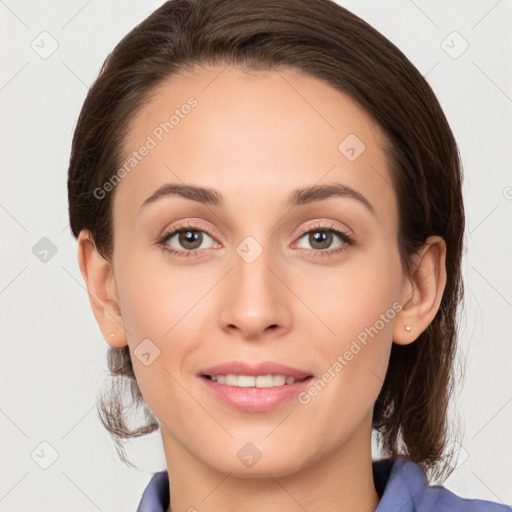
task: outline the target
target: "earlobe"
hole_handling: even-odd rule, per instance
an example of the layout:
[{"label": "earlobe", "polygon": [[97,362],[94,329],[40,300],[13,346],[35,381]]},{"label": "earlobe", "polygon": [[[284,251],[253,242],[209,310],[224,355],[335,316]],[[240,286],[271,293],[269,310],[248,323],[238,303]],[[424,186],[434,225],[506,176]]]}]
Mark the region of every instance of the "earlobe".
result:
[{"label": "earlobe", "polygon": [[[443,238],[438,236],[430,236],[415,258],[413,274],[407,281],[403,288],[404,306],[396,318],[393,334],[393,341],[398,344],[405,345],[414,342],[433,320],[439,308],[446,284],[446,244]],[[410,330],[405,327],[410,326]]]},{"label": "earlobe", "polygon": [[96,247],[91,233],[85,229],[80,232],[78,239],[78,258],[80,269],[86,285],[91,306],[97,322],[107,343],[113,347],[120,348],[127,345],[125,333],[112,267],[110,263],[100,255]]}]

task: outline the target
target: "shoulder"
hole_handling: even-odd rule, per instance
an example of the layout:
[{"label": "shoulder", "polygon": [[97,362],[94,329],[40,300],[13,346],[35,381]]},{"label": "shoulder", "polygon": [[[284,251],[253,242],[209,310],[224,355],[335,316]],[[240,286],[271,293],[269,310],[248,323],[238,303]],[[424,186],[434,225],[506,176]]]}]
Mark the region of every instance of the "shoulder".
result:
[{"label": "shoulder", "polygon": [[165,512],[169,506],[170,500],[168,475],[167,470],[164,470],[153,474],[149,482],[142,495],[141,499],[137,508],[137,512]]},{"label": "shoulder", "polygon": [[461,498],[452,492],[441,486],[429,486],[423,498],[425,505],[425,510],[431,510],[437,512],[451,511],[456,512],[460,511],[469,512],[511,512],[512,509],[506,505],[484,500],[476,499],[471,499]]},{"label": "shoulder", "polygon": [[[398,458],[393,461],[386,459],[374,462],[374,474],[377,491],[379,491],[379,484],[383,490],[380,502],[375,512],[390,512],[399,509],[403,512],[511,512],[511,508],[506,505],[484,500],[462,498],[442,486],[436,485],[429,485],[423,468],[417,464],[402,458]],[[381,477],[380,483],[376,480]]]}]

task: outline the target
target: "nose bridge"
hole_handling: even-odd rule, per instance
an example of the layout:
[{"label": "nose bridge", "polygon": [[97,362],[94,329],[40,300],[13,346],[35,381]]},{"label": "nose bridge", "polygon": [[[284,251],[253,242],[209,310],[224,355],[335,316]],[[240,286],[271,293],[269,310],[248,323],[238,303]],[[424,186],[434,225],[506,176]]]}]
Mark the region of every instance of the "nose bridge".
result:
[{"label": "nose bridge", "polygon": [[235,249],[233,256],[233,269],[230,273],[230,278],[225,291],[220,321],[223,328],[238,328],[247,336],[257,336],[270,326],[286,326],[288,318],[283,289],[283,285],[270,269],[276,266],[276,259],[268,248],[264,246],[252,236],[247,236]]}]

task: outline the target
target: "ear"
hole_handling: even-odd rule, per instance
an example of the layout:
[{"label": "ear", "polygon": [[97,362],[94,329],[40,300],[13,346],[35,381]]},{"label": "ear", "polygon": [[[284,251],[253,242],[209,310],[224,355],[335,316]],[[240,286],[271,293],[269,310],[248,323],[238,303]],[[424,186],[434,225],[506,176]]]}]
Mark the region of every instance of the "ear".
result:
[{"label": "ear", "polygon": [[112,267],[110,263],[99,254],[90,231],[83,229],[78,235],[78,259],[81,272],[86,284],[92,309],[97,322],[107,343],[113,347],[120,348],[127,345],[126,335],[120,309],[118,296]]},{"label": "ear", "polygon": [[[434,318],[439,308],[446,284],[446,269],[445,265],[446,253],[446,244],[443,238],[438,236],[430,236],[423,247],[415,256],[412,276],[408,278],[402,290],[401,299],[402,309],[396,316],[393,334],[393,342],[402,345],[411,344],[428,326]],[[405,326],[410,326],[410,331],[405,330]]]}]

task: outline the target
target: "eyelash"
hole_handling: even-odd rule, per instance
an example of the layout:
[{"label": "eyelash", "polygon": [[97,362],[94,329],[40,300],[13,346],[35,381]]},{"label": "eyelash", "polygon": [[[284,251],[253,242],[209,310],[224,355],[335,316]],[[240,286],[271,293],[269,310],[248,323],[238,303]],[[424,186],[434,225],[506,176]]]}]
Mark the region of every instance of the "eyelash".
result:
[{"label": "eyelash", "polygon": [[[299,239],[303,237],[305,234],[317,232],[334,232],[344,243],[341,247],[333,249],[324,250],[306,249],[297,249],[300,251],[313,252],[313,256],[318,257],[331,256],[335,254],[340,254],[355,244],[355,240],[346,232],[331,224],[327,223],[323,223],[315,226],[305,228],[301,228]],[[196,249],[189,251],[183,251],[170,248],[167,243],[169,238],[179,233],[189,231],[199,231],[209,234],[200,226],[190,222],[177,226],[166,232],[156,241],[156,245],[160,246],[164,251],[175,256],[192,257],[205,250],[203,249]]]}]

